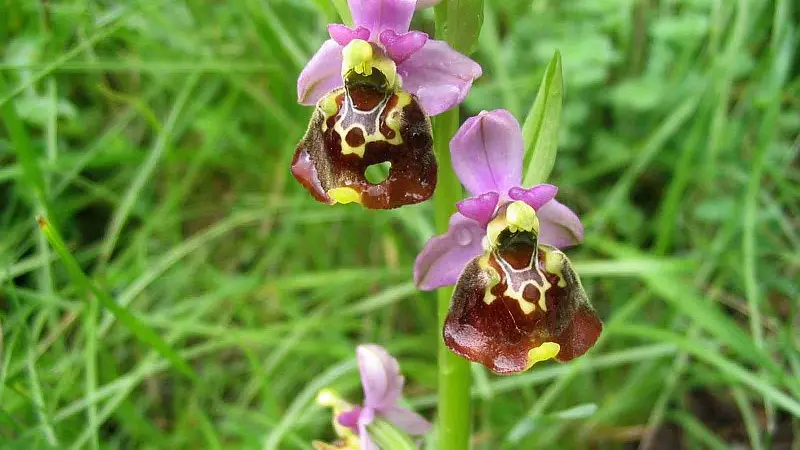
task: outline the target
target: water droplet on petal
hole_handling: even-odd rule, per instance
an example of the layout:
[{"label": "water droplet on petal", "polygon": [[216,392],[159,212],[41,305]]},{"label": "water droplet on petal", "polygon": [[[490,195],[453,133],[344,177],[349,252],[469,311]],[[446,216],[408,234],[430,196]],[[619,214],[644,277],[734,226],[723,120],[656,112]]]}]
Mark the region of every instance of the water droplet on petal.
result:
[{"label": "water droplet on petal", "polygon": [[459,245],[464,246],[469,245],[472,241],[472,236],[468,229],[463,228],[456,231],[456,240]]}]

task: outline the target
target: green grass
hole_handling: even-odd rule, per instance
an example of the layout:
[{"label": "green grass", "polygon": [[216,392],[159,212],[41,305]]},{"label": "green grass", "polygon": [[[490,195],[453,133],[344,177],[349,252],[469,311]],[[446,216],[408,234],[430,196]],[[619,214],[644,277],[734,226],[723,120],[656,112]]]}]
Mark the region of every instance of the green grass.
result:
[{"label": "green grass", "polygon": [[[332,438],[329,413],[312,403],[318,388],[331,385],[356,402],[361,396],[353,349],[360,342],[382,343],[399,358],[408,382],[406,401],[432,419],[436,402],[436,297],[412,288],[412,260],[435,228],[432,203],[386,212],[368,212],[351,205],[330,207],[314,202],[289,175],[288,167],[311,110],[295,103],[296,75],[325,37],[324,24],[336,20],[342,1],[236,0],[225,2],[92,1],[24,2],[0,1],[0,274],[0,448],[226,448],[308,449],[310,440]],[[481,450],[536,448],[704,448],[800,448],[800,202],[798,155],[800,116],[798,6],[787,0],[574,1],[489,1],[475,54],[485,70],[460,112],[463,119],[483,109],[507,108],[523,121],[554,51],[560,50],[564,82],[560,145],[551,180],[560,186],[559,199],[580,213],[586,227],[586,243],[569,252],[606,327],[598,345],[585,357],[568,364],[545,363],[518,377],[495,377],[473,366],[474,448]],[[64,261],[36,224],[37,215],[46,217],[75,259]],[[418,16],[414,26],[433,33],[433,13]],[[103,306],[112,299],[122,312]]]}]

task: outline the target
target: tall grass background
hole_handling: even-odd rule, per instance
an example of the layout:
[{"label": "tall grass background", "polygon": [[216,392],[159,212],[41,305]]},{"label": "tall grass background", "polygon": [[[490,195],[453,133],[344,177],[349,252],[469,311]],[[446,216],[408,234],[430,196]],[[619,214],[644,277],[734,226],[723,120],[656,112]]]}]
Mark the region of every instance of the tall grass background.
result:
[{"label": "tall grass background", "polygon": [[[330,414],[312,402],[317,389],[330,385],[355,401],[361,396],[354,355],[357,343],[379,342],[399,358],[407,381],[406,400],[425,415],[435,417],[437,328],[434,296],[416,291],[411,280],[412,260],[434,229],[430,203],[382,213],[316,203],[289,175],[288,166],[312,110],[296,104],[296,76],[325,37],[325,24],[339,20],[329,0],[132,1],[1,1],[0,6],[0,301],[0,449],[99,448],[307,449],[312,439],[331,438]],[[799,6],[788,0],[489,0],[475,57],[485,69],[461,110],[464,117],[486,109],[507,108],[521,120],[532,102],[547,61],[557,48],[563,56],[565,99],[560,150],[552,180],[560,186],[559,199],[580,213],[586,228],[585,244],[568,252],[607,328],[596,348],[571,364],[544,363],[521,375],[500,378],[474,366],[474,449],[670,448],[800,448],[800,166],[798,162],[800,123]],[[433,33],[431,12],[417,15],[414,27]],[[67,249],[75,259],[70,267],[57,251]],[[48,235],[63,238],[64,248],[48,244]],[[122,307],[112,315],[108,301]],[[50,223],[42,230],[37,215]]]}]

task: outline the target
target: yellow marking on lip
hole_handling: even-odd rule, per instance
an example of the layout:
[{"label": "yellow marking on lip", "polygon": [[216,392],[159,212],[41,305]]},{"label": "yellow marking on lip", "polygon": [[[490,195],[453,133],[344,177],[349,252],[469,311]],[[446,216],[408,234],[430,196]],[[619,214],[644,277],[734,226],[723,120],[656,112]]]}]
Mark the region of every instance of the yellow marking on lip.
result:
[{"label": "yellow marking on lip", "polygon": [[[339,110],[339,106],[336,102],[336,98],[342,93],[338,89],[335,93],[327,95],[320,100],[319,104],[319,108],[327,119],[334,116]],[[327,127],[327,124],[325,124],[326,128],[322,128],[324,132]]]},{"label": "yellow marking on lip", "polygon": [[[536,310],[537,303],[540,309],[545,312],[548,311],[546,303],[546,292],[553,286],[536,263],[533,263],[530,269],[538,272],[542,281],[541,285],[534,280],[527,280],[520,285],[517,291],[509,284],[503,294],[506,297],[513,299],[517,301],[520,309],[524,314],[529,315]],[[494,267],[489,264],[489,260],[491,253],[486,253],[478,260],[479,266],[489,278],[485,291],[483,300],[485,304],[489,305],[497,298],[491,291],[501,280],[500,275]],[[538,302],[536,303],[526,300],[524,296],[525,288],[530,285],[533,286],[539,291]],[[536,253],[534,253],[532,258],[536,259]]]},{"label": "yellow marking on lip", "polygon": [[[514,201],[507,206],[504,211],[487,224],[487,239],[489,247],[495,249],[501,233],[507,229],[511,232],[528,232],[538,236],[539,230],[539,222],[534,208],[522,201]],[[546,293],[553,286],[547,278],[544,270],[539,267],[537,253],[543,249],[537,245],[537,249],[533,252],[530,266],[522,270],[535,270],[541,279],[541,284],[532,279],[523,282],[516,288],[509,282],[503,295],[517,301],[520,309],[525,315],[529,315],[535,311],[537,306],[544,312],[548,311],[546,303]],[[545,257],[545,271],[551,271],[559,276],[559,286],[565,285],[560,268],[563,260],[554,260],[561,256],[555,256],[552,261]],[[525,290],[529,285],[535,287],[539,294],[536,302],[526,300],[524,296]],[[483,301],[488,304],[495,300],[495,296],[487,288]],[[488,255],[485,261],[481,260],[481,266],[485,268],[492,268],[488,263]],[[504,271],[516,271],[506,264],[500,263]]]},{"label": "yellow marking on lip", "polygon": [[[366,142],[360,146],[354,147],[348,144],[346,140],[343,137],[341,144],[341,152],[343,155],[356,154],[358,157],[363,158],[365,152],[366,146]],[[363,134],[363,128],[362,131]]]},{"label": "yellow marking on lip", "polygon": [[546,293],[552,286],[545,276],[539,271],[540,275],[541,273],[544,285],[540,287],[541,286],[536,285],[540,293],[538,301],[539,306],[542,311],[547,312],[546,299]]},{"label": "yellow marking on lip", "polygon": [[489,264],[489,259],[492,253],[484,253],[481,257],[478,262],[479,267],[483,270],[488,279],[487,282],[483,300],[486,305],[490,305],[496,298],[496,296],[490,292],[501,280],[500,274],[498,273],[496,269]]},{"label": "yellow marking on lip", "polygon": [[545,342],[539,346],[528,351],[528,365],[525,370],[530,369],[535,363],[554,358],[560,351],[560,344],[553,342]]},{"label": "yellow marking on lip", "polygon": [[[355,154],[363,159],[366,149],[366,145],[371,142],[384,141],[392,145],[399,145],[403,143],[400,129],[402,124],[401,113],[402,109],[411,103],[411,95],[403,91],[398,91],[394,93],[398,97],[396,105],[393,108],[387,115],[385,123],[395,133],[394,138],[388,139],[380,130],[380,113],[376,117],[375,133],[368,134],[362,125],[358,124],[354,124],[346,130],[342,127],[340,121],[335,122],[334,129],[341,137],[341,153],[344,155]],[[364,143],[355,147],[348,144],[345,138],[349,132],[356,128],[360,129],[364,138]]]},{"label": "yellow marking on lip", "polygon": [[403,108],[411,103],[411,95],[407,92],[400,90],[395,92],[398,98],[393,110],[387,115],[385,123],[391,129],[395,132],[395,138],[400,137],[400,128],[402,124],[402,119],[401,117]]},{"label": "yellow marking on lip", "polygon": [[547,279],[543,277],[543,285],[540,285],[533,280],[525,281],[520,287],[519,291],[515,291],[509,285],[503,295],[517,300],[520,308],[524,314],[528,315],[535,311],[536,305],[532,302],[525,299],[524,294],[525,289],[528,285],[532,285],[539,291],[538,306],[542,311],[547,312],[545,297],[546,292],[551,286]]},{"label": "yellow marking on lip", "polygon": [[563,272],[564,261],[566,257],[563,253],[557,250],[550,250],[544,249],[545,253],[545,270],[550,273],[557,275],[559,279],[557,286],[562,288],[566,287],[566,281]]},{"label": "yellow marking on lip", "polygon": [[336,187],[338,188],[333,188],[327,191],[328,196],[336,203],[346,204],[355,202],[361,204],[361,197],[359,193],[354,189],[349,187]]},{"label": "yellow marking on lip", "polygon": [[517,300],[520,308],[525,315],[528,315],[535,311],[535,305],[531,302],[527,301],[520,296],[516,296],[513,292],[509,292],[508,288],[505,295],[509,297],[513,298]]}]

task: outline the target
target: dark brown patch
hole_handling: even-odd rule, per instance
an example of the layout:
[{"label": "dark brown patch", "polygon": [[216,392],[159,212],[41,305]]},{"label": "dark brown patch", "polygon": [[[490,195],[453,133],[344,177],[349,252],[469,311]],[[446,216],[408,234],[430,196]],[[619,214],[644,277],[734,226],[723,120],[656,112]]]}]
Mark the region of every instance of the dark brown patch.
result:
[{"label": "dark brown patch", "polygon": [[361,89],[350,89],[349,93],[354,105],[358,110],[365,111],[370,111],[377,107],[382,102],[385,97],[385,93],[379,91],[371,88],[363,88]]},{"label": "dark brown patch", "polygon": [[365,140],[363,132],[360,128],[353,128],[346,135],[345,139],[348,145],[352,147],[358,147],[364,144]]}]

